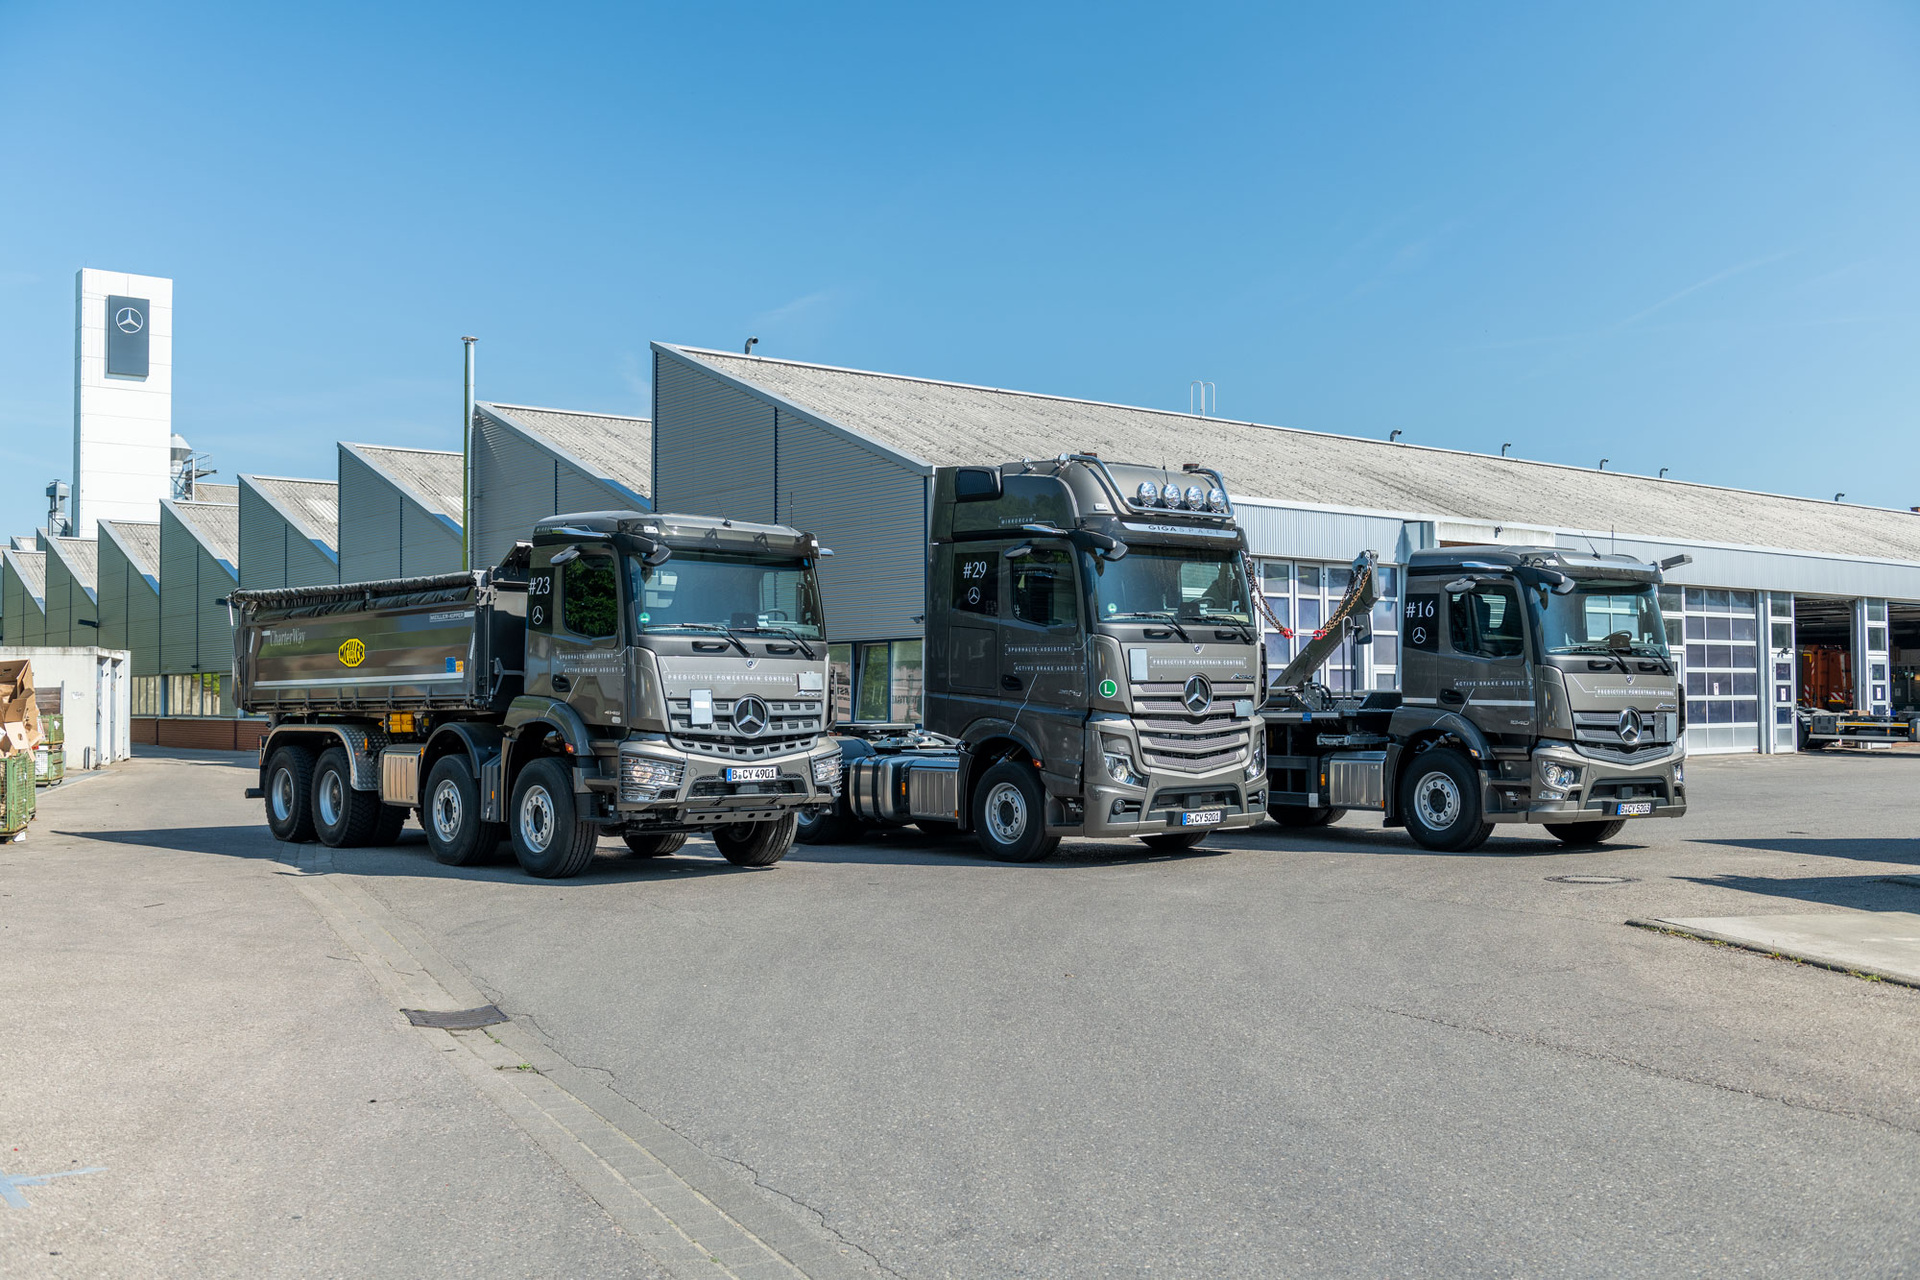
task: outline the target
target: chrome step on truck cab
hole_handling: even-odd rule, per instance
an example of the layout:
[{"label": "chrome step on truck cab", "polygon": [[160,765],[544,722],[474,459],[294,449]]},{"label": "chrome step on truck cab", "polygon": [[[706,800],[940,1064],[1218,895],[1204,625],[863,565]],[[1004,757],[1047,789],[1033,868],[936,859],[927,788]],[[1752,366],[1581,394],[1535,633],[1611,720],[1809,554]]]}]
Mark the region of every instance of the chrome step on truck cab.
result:
[{"label": "chrome step on truck cab", "polygon": [[787,852],[801,807],[832,801],[839,786],[840,754],[828,728],[825,626],[815,576],[822,550],[810,535],[785,527],[670,514],[592,511],[542,519],[499,567],[470,573],[345,585],[233,592],[240,706],[272,718],[261,751],[261,789],[275,836],[334,844],[390,843],[409,813],[418,815],[437,858],[456,865],[479,861],[506,838],[530,875],[568,877],[586,868],[601,835],[618,834],[637,857],[671,853],[693,832],[709,833],[725,857],[744,865],[769,865]]},{"label": "chrome step on truck cab", "polygon": [[934,480],[925,617],[925,705],[922,725],[842,726],[848,778],[846,802],[814,824],[822,838],[854,824],[919,825],[973,833],[988,856],[1014,861],[1046,857],[1063,836],[1138,837],[1159,848],[1188,848],[1213,830],[1251,826],[1264,819],[1265,771],[1260,715],[1264,667],[1246,570],[1245,543],[1219,472],[1193,464],[1174,471],[1077,455],[999,465],[937,468]]},{"label": "chrome step on truck cab", "polygon": [[1401,690],[1333,694],[1310,679],[1339,643],[1371,643],[1367,620],[1376,597],[1377,565],[1371,551],[1355,559],[1352,586],[1327,626],[1278,677],[1266,706],[1271,814],[1282,825],[1319,826],[1349,809],[1378,810],[1428,848],[1463,852],[1483,843],[1497,823],[1536,823],[1567,843],[1595,843],[1617,834],[1628,820],[1685,814],[1685,707],[1658,603],[1656,586],[1684,557],[1651,566],[1626,556],[1587,554],[1546,547],[1454,547],[1414,552],[1409,561],[1399,619]]}]

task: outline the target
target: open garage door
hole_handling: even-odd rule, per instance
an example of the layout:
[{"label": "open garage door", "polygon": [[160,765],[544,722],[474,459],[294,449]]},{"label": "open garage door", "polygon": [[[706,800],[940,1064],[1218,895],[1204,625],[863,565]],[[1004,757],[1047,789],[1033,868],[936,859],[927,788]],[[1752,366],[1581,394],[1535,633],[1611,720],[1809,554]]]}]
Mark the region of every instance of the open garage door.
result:
[{"label": "open garage door", "polygon": [[1920,603],[1889,601],[1888,606],[1891,649],[1891,680],[1890,699],[1895,715],[1910,716],[1920,712]]},{"label": "open garage door", "polygon": [[1855,601],[1848,599],[1795,595],[1794,610],[1798,665],[1798,705],[1820,711],[1843,711],[1855,709],[1854,632]]}]

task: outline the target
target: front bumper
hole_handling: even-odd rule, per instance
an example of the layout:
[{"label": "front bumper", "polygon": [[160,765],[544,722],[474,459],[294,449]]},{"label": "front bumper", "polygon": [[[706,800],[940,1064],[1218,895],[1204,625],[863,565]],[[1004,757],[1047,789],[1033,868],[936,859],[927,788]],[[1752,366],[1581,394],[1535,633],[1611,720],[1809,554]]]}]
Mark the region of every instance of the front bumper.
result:
[{"label": "front bumper", "polygon": [[[1103,838],[1251,828],[1264,821],[1267,783],[1264,759],[1264,726],[1258,718],[1243,722],[1248,738],[1231,761],[1202,773],[1189,773],[1143,765],[1138,726],[1126,717],[1099,717],[1089,723],[1084,752],[1086,784],[1081,825],[1050,826],[1049,833]],[[1104,758],[1116,744],[1123,744],[1133,781],[1118,782],[1109,772]],[[1219,822],[1192,825],[1182,822],[1183,813],[1219,814]],[[1249,780],[1245,771],[1257,744],[1260,751],[1257,775]]]},{"label": "front bumper", "polygon": [[[1687,811],[1684,776],[1685,744],[1676,743],[1667,752],[1629,763],[1602,760],[1578,752],[1570,746],[1550,745],[1537,746],[1528,761],[1504,763],[1525,765],[1528,774],[1522,787],[1518,778],[1493,777],[1487,782],[1486,819],[1498,823],[1543,823],[1609,821],[1619,817],[1678,818]],[[1545,774],[1548,765],[1577,770],[1579,776],[1571,786],[1553,786]],[[1619,804],[1651,803],[1651,813],[1619,814]]]},{"label": "front bumper", "polygon": [[[750,764],[681,751],[664,741],[646,740],[623,743],[616,769],[615,812],[648,828],[703,827],[776,819],[803,807],[833,803],[840,791],[840,752],[835,738],[823,737],[804,750],[752,760]],[[775,776],[744,781],[728,779],[728,770],[772,770]],[[662,767],[675,775],[670,786],[657,785]]]}]

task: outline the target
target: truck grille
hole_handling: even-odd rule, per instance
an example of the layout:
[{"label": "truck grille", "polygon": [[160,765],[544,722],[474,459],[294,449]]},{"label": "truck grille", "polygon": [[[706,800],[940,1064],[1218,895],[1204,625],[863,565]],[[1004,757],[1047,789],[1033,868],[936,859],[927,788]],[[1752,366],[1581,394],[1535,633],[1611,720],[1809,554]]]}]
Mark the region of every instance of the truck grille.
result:
[{"label": "truck grille", "polygon": [[1134,683],[1131,688],[1136,710],[1133,717],[1144,761],[1150,768],[1205,774],[1247,761],[1251,726],[1233,715],[1234,702],[1254,697],[1252,682],[1218,682],[1213,685],[1213,701],[1207,712],[1199,716],[1190,715],[1181,700],[1184,684],[1176,682]]},{"label": "truck grille", "polygon": [[1573,717],[1576,747],[1583,754],[1620,763],[1630,763],[1666,753],[1678,736],[1677,712],[1644,712],[1641,736],[1633,743],[1626,742],[1620,734],[1620,712],[1576,712]]},{"label": "truck grille", "polygon": [[675,746],[690,753],[729,759],[750,760],[789,754],[813,748],[822,729],[823,702],[765,700],[770,716],[764,731],[751,737],[737,732],[733,722],[734,701],[715,700],[713,725],[692,725],[690,701],[683,699],[668,701],[670,736]]}]

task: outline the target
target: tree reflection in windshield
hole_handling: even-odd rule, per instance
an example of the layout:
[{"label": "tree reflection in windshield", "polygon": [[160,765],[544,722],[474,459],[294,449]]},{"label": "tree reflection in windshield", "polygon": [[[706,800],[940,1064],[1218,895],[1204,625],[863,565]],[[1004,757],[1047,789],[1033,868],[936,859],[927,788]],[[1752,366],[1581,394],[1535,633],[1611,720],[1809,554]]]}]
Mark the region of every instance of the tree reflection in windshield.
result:
[{"label": "tree reflection in windshield", "polygon": [[804,560],[771,560],[736,554],[676,550],[668,562],[649,568],[637,559],[629,558],[630,587],[640,630],[725,627],[738,631],[790,631],[806,639],[822,638],[823,622],[813,572]]},{"label": "tree reflection in windshield", "polygon": [[1663,621],[1653,585],[1582,581],[1570,595],[1528,592],[1543,652],[1550,653],[1601,652],[1609,650],[1631,651],[1637,654],[1665,656],[1668,651]]}]

